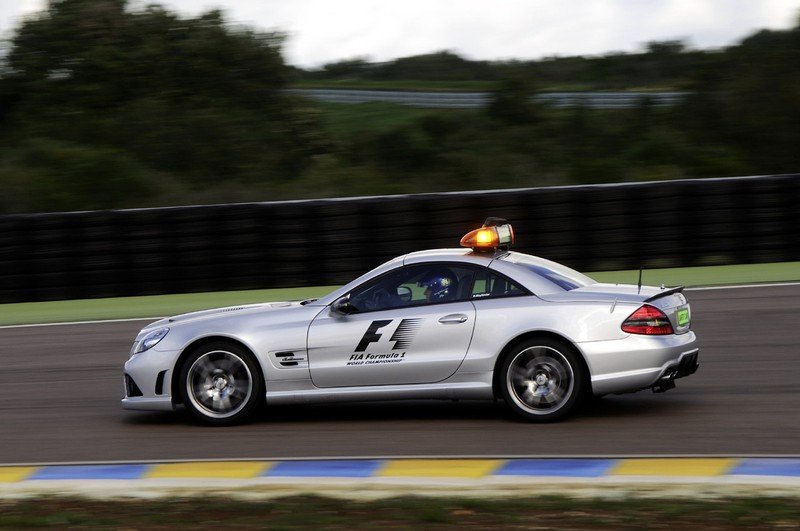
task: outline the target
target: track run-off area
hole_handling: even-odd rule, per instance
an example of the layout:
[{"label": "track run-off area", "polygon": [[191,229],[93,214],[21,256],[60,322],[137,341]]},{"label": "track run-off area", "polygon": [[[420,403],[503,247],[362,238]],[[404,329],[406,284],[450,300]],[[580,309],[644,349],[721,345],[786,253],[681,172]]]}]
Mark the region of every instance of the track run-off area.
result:
[{"label": "track run-off area", "polygon": [[124,321],[33,327],[0,328],[0,464],[210,459],[366,457],[555,456],[648,456],[659,455],[748,456],[797,455],[800,451],[800,284],[687,290],[693,313],[693,327],[700,340],[700,368],[695,375],[677,381],[677,388],[660,395],[648,391],[593,400],[577,415],[555,424],[531,424],[518,420],[502,403],[417,401],[271,407],[247,425],[226,428],[211,428],[194,423],[184,412],[154,413],[122,410],[122,369],[134,335],[147,321]]}]

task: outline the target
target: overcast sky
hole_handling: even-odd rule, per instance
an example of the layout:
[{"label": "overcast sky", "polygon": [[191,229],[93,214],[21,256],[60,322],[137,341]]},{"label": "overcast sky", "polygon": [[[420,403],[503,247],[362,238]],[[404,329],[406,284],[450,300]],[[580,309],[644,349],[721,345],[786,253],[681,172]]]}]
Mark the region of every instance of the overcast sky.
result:
[{"label": "overcast sky", "polygon": [[[616,51],[637,51],[648,41],[682,39],[698,49],[732,44],[759,28],[783,29],[793,26],[800,14],[800,0],[421,0],[174,0],[154,1],[128,0],[131,5],[158,3],[186,15],[194,15],[215,7],[221,8],[232,22],[246,24],[263,30],[278,29],[290,35],[285,47],[285,58],[291,64],[308,67],[356,57],[383,60],[448,49],[470,59],[532,59],[555,55],[593,55]],[[0,0],[0,34],[6,37],[24,15],[43,8],[46,0]]]}]

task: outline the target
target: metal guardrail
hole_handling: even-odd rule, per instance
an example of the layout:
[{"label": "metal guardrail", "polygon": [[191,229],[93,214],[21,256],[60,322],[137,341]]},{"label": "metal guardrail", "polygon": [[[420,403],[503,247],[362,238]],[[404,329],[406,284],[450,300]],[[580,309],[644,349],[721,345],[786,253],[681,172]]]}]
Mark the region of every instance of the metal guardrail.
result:
[{"label": "metal guardrail", "polygon": [[519,240],[514,249],[555,260],[584,271],[662,267],[792,261],[800,259],[800,174],[788,175],[410,195],[125,210],[0,216],[0,302],[11,302],[337,284],[344,283],[391,257],[421,249],[458,246],[458,238],[490,216],[506,217],[513,223]]},{"label": "metal guardrail", "polygon": [[[423,108],[457,108],[470,109],[483,107],[491,101],[492,92],[435,92],[340,89],[287,89],[288,93],[330,103],[353,104],[372,102],[388,102]],[[629,108],[637,106],[647,101],[656,106],[669,106],[679,104],[689,93],[673,91],[674,92],[544,92],[531,97],[531,101],[535,101],[561,108],[565,107],[584,106],[598,109]]]}]

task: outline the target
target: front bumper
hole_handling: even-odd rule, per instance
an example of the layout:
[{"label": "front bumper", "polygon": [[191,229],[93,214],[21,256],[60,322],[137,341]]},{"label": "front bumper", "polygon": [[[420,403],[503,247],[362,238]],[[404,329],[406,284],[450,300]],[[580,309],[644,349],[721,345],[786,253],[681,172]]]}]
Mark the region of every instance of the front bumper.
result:
[{"label": "front bumper", "polygon": [[127,397],[121,400],[123,409],[134,410],[157,411],[171,411],[175,409],[175,407],[170,397],[147,398],[139,397]]},{"label": "front bumper", "polygon": [[172,371],[178,352],[150,350],[132,356],[124,365],[124,390],[125,396],[122,401],[123,408],[138,410],[173,410],[174,406],[171,394]]},{"label": "front bumper", "polygon": [[678,377],[688,376],[697,370],[699,349],[695,335],[692,331],[678,335],[652,336],[640,336],[632,335],[622,340],[590,342],[579,344],[590,369],[593,394],[598,395],[630,392],[657,386],[659,381],[670,382]]}]

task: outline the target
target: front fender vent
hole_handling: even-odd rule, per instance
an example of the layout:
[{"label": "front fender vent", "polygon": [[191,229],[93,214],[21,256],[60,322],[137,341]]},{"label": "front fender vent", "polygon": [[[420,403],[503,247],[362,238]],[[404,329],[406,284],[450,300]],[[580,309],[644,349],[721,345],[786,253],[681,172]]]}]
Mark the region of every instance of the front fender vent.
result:
[{"label": "front fender vent", "polygon": [[281,367],[298,367],[307,366],[306,356],[301,353],[297,353],[290,351],[275,352],[274,355]]}]

